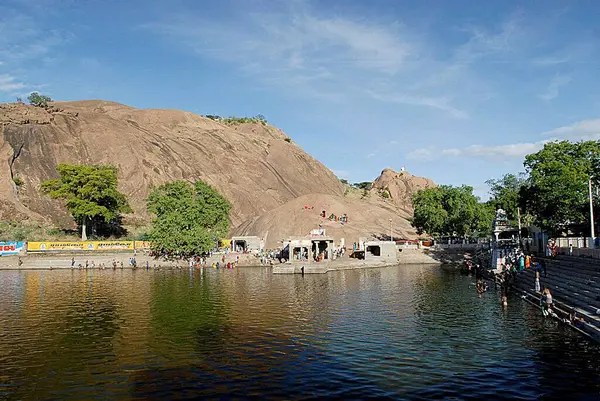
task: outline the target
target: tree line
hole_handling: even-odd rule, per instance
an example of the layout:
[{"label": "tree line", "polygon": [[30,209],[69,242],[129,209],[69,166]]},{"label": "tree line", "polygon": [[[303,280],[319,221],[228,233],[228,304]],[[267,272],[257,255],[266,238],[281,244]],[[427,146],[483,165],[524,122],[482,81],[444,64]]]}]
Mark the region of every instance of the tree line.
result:
[{"label": "tree line", "polygon": [[[217,241],[227,235],[229,228],[229,219],[230,203],[212,187],[199,179],[195,183],[179,180],[164,184],[152,189],[147,199],[147,208],[154,216],[151,230],[146,236],[151,242],[152,250],[158,254],[166,254],[184,257],[203,254],[214,248]],[[118,191],[117,169],[113,166],[95,165],[75,165],[61,164],[57,166],[59,178],[43,182],[41,187],[43,192],[55,199],[61,199],[80,229],[82,240],[87,240],[88,226],[94,236],[122,235],[124,231],[122,225],[124,213],[131,213],[132,210],[125,195]]]},{"label": "tree line", "polygon": [[481,236],[490,233],[495,210],[502,209],[507,213],[507,217],[515,226],[520,216],[523,225],[534,224],[553,235],[571,234],[576,235],[590,235],[589,190],[589,182],[593,185],[594,215],[598,214],[598,186],[600,182],[600,141],[584,141],[578,142],[558,141],[548,143],[539,151],[526,156],[523,163],[525,171],[517,174],[506,174],[499,178],[486,181],[490,188],[490,199],[486,202],[481,202],[472,192],[473,188],[466,186],[459,187],[443,186],[418,191],[413,197],[414,215],[412,225],[420,232],[426,232],[431,235]]}]

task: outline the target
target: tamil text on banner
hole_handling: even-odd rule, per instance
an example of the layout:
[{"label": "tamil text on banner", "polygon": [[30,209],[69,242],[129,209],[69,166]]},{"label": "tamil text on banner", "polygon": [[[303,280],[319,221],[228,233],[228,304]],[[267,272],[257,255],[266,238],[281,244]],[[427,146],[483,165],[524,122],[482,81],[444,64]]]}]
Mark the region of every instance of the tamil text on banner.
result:
[{"label": "tamil text on banner", "polygon": [[0,244],[0,256],[9,255],[14,255],[18,254],[23,250],[24,244],[23,242],[19,241],[9,241],[5,242],[1,241]]},{"label": "tamil text on banner", "polygon": [[28,252],[53,252],[62,251],[60,252],[69,251],[100,251],[123,250],[134,250],[134,245],[133,241],[90,241],[68,242],[64,242],[58,241],[52,242],[28,242]]}]

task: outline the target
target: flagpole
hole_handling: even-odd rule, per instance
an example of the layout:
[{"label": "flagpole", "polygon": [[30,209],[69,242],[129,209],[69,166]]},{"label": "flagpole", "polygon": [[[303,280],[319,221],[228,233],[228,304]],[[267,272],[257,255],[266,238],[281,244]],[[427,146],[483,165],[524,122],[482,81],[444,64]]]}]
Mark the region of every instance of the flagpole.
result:
[{"label": "flagpole", "polygon": [[590,221],[591,237],[591,241],[590,248],[594,248],[595,246],[595,240],[594,223],[593,204],[592,185],[592,181],[590,176],[589,183],[589,193],[590,215]]}]

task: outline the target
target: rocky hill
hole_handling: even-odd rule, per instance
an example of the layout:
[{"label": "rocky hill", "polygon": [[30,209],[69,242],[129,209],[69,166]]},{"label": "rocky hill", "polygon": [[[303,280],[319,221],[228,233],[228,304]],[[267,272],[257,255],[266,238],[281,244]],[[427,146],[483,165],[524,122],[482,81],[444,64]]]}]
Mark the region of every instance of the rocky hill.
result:
[{"label": "rocky hill", "polygon": [[414,176],[404,170],[397,172],[391,169],[384,169],[379,177],[373,183],[371,191],[381,193],[386,192],[394,204],[399,208],[411,214],[412,214],[412,207],[411,200],[414,193],[419,190],[435,186],[434,182],[428,178]]},{"label": "rocky hill", "polygon": [[[262,122],[230,123],[226,124],[192,113],[174,110],[137,109],[113,102],[91,101],[54,102],[47,109],[18,104],[0,105],[0,155],[6,162],[0,164],[0,220],[41,220],[65,227],[72,226],[73,221],[60,204],[39,192],[40,183],[57,176],[55,166],[60,163],[87,164],[112,164],[119,168],[119,189],[128,196],[135,213],[126,216],[126,223],[143,223],[151,220],[145,208],[145,200],[151,188],[175,179],[202,179],[217,188],[232,204],[232,232],[262,235],[269,231],[269,240],[283,236],[305,234],[320,223],[329,225],[316,214],[302,212],[307,205],[341,214],[346,213],[350,216],[349,224],[332,226],[333,233],[351,238],[359,235],[376,235],[389,232],[389,218],[395,218],[398,235],[415,236],[406,219],[411,213],[409,199],[412,191],[425,185],[434,185],[431,181],[386,169],[376,181],[368,197],[341,183],[329,169],[306,153],[280,130]],[[383,187],[391,194],[388,199],[381,198]]]}]

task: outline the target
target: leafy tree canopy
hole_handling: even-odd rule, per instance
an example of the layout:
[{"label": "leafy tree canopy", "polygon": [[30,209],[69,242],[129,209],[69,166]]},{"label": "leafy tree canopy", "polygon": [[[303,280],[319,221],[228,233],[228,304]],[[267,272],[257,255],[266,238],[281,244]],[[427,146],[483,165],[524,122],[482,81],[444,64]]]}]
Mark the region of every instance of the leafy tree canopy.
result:
[{"label": "leafy tree canopy", "polygon": [[478,198],[473,193],[473,188],[469,186],[456,187],[443,185],[438,187],[428,188],[416,192],[413,197],[414,216],[412,223],[419,233],[426,232],[431,235],[455,235],[460,236],[473,235],[477,233],[490,233],[493,216],[492,208],[488,205],[480,203]]},{"label": "leafy tree canopy", "polygon": [[229,212],[231,208],[230,203],[213,188],[202,181],[198,181],[193,185],[185,181],[174,181],[154,189],[150,194],[147,200],[148,210],[156,215],[150,235],[154,252],[176,254],[183,257],[201,254],[213,249],[217,240],[226,236],[229,228]]},{"label": "leafy tree canopy", "polygon": [[33,92],[28,96],[28,100],[31,105],[41,107],[47,107],[48,103],[52,101],[53,100],[49,97],[44,95],[41,95],[37,92]]},{"label": "leafy tree canopy", "polygon": [[117,190],[117,169],[111,166],[93,165],[77,165],[59,164],[56,168],[61,178],[43,182],[41,187],[43,192],[49,194],[52,198],[65,200],[65,205],[75,220],[82,228],[82,239],[86,238],[86,224],[90,223],[95,227],[103,222],[110,223],[120,219],[120,213],[132,212],[125,195]]},{"label": "leafy tree canopy", "polygon": [[501,179],[491,179],[486,181],[490,188],[491,199],[490,199],[489,203],[495,210],[502,209],[507,213],[507,219],[514,221],[518,220],[518,210],[521,205],[521,201],[520,199],[522,190],[527,184],[526,176],[523,172],[518,174],[505,174]]},{"label": "leafy tree canopy", "polygon": [[526,156],[524,165],[529,175],[529,185],[521,189],[521,200],[527,209],[534,217],[537,224],[546,229],[556,232],[573,223],[580,223],[589,225],[588,181],[591,177],[596,186],[600,178],[600,141],[589,141],[574,143],[567,141],[546,143],[544,148],[538,152]]},{"label": "leafy tree canopy", "polygon": [[356,183],[352,185],[358,189],[369,190],[372,188],[372,182],[359,182],[361,183]]}]

